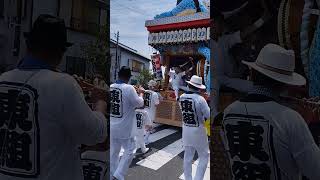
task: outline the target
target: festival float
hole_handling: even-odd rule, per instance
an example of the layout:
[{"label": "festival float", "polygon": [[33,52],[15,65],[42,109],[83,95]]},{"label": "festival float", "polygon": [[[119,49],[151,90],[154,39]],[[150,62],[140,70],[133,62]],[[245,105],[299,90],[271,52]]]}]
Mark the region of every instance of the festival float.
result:
[{"label": "festival float", "polygon": [[[197,0],[183,0],[177,2],[177,6],[170,11],[155,16],[153,20],[148,20],[144,23],[148,31],[149,31],[148,44],[158,51],[159,53],[152,55],[152,62],[156,78],[161,83],[159,90],[162,97],[164,98],[157,107],[156,118],[156,122],[181,127],[182,125],[182,118],[181,111],[175,97],[174,91],[170,88],[169,81],[169,77],[166,73],[163,78],[162,67],[164,67],[166,72],[169,72],[172,67],[180,66],[183,71],[192,68],[189,76],[194,75],[201,76],[207,88],[206,92],[203,92],[203,96],[208,100],[209,100],[208,94],[210,93],[210,51],[209,47],[210,33],[210,23],[209,2],[207,1],[201,2]],[[181,90],[179,96],[182,92]]]},{"label": "festival float", "polygon": [[[268,10],[272,18],[259,29],[248,37],[245,43],[240,44],[237,48],[234,55],[242,60],[251,61],[255,61],[260,50],[268,43],[274,43],[279,44],[285,48],[294,50],[296,57],[296,72],[305,76],[308,82],[306,86],[301,87],[291,88],[289,93],[281,96],[281,103],[295,110],[300,113],[307,123],[316,143],[320,146],[320,60],[320,37],[319,6],[315,0],[277,0],[273,1],[269,0],[242,0],[238,1],[230,0],[213,0],[213,3],[216,8],[223,12],[226,18],[226,22],[232,27],[231,31],[240,30],[252,24],[260,18],[265,11],[262,7],[262,3],[267,4]],[[227,152],[224,146],[220,135],[222,115],[220,114],[216,117],[211,129],[212,134],[210,147],[211,149],[211,177],[216,180],[220,180],[231,179],[232,175]],[[235,100],[240,98],[242,94],[235,92],[223,92],[219,94],[224,98],[219,109],[221,111]]]}]

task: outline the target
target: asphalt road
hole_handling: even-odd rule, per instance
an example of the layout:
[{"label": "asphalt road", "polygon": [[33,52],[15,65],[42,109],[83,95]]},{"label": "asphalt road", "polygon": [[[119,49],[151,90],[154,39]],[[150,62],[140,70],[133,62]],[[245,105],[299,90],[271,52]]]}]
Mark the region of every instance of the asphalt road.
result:
[{"label": "asphalt road", "polygon": [[[182,129],[180,128],[168,126],[160,126],[156,128],[156,132],[150,136],[150,141],[153,142],[146,146],[152,149],[147,154],[141,155],[137,155],[133,161],[130,167],[126,180],[143,180],[141,179],[150,180],[176,180],[183,179],[183,155],[184,155],[182,143]],[[210,169],[209,168],[209,162],[208,167],[204,180],[209,180]],[[195,162],[193,166],[193,172],[195,172],[197,162]],[[197,158],[195,156],[195,161]]]}]

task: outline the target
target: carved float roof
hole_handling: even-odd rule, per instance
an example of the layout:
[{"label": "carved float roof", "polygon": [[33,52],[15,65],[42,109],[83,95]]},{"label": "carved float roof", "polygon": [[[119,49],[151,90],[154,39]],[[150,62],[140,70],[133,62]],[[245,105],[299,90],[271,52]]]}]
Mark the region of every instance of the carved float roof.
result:
[{"label": "carved float roof", "polygon": [[208,27],[210,24],[210,13],[206,13],[200,12],[201,13],[196,13],[191,15],[181,16],[175,16],[162,18],[151,20],[146,20],[145,25],[150,32],[156,32],[165,30],[180,29],[195,27]]}]

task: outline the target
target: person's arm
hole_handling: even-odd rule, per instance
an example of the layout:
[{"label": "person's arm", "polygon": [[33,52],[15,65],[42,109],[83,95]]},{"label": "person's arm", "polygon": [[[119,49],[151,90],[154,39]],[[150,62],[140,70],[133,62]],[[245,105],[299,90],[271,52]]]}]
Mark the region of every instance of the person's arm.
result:
[{"label": "person's arm", "polygon": [[96,144],[97,145],[88,146],[86,145],[82,145],[81,149],[81,153],[85,152],[86,151],[93,151],[104,152],[108,150],[109,148],[109,141],[107,138],[104,142]]},{"label": "person's arm", "polygon": [[266,22],[273,16],[270,13],[266,4],[263,0],[262,2],[264,7],[263,7],[265,10],[263,15],[262,18],[259,19],[253,24],[242,31],[241,32],[241,38],[242,40],[246,39],[249,35],[253,33],[258,29],[263,26],[265,22]]},{"label": "person's arm", "polygon": [[186,71],[182,71],[184,72],[181,72],[181,77],[182,77],[186,75]]},{"label": "person's arm", "polygon": [[[94,145],[90,146],[84,145],[82,145],[81,150],[82,152],[89,151],[99,151],[103,152],[108,150],[109,148],[109,139],[107,138],[104,142]],[[96,114],[99,115],[107,115],[107,105],[105,101],[99,101],[95,103],[95,105],[94,110],[102,113],[102,114]]]},{"label": "person's arm", "polygon": [[223,74],[217,77],[220,84],[227,87],[231,88],[240,92],[247,93],[252,90],[254,86],[252,81],[240,79],[238,78],[231,78]]},{"label": "person's arm", "polygon": [[253,33],[261,27],[262,27],[264,23],[268,21],[271,17],[272,16],[267,15],[269,16],[265,16],[259,19],[253,24],[250,26],[249,26],[245,29],[241,31],[240,36],[242,40],[245,40],[249,35]]},{"label": "person's arm", "polygon": [[138,95],[136,90],[135,90],[133,86],[129,86],[130,90],[129,89],[129,94],[128,96],[130,99],[131,104],[137,108],[144,106],[144,101],[142,97],[143,97],[142,91],[139,87],[138,91],[139,95]]},{"label": "person's arm", "polygon": [[105,117],[102,113],[92,111],[85,100],[82,90],[76,81],[72,77],[66,76],[61,84],[62,84],[64,97],[62,100],[64,102],[62,106],[62,111],[61,124],[65,129],[67,134],[69,134],[76,144],[92,145],[104,142],[107,138],[107,121]]},{"label": "person's arm", "polygon": [[283,113],[283,118],[290,120],[288,123],[288,128],[287,133],[288,131],[289,145],[289,150],[291,151],[292,155],[296,162],[302,174],[309,178],[311,180],[316,180],[320,179],[320,150],[315,143],[313,138],[307,125],[302,117],[296,112],[289,112],[287,113]]}]

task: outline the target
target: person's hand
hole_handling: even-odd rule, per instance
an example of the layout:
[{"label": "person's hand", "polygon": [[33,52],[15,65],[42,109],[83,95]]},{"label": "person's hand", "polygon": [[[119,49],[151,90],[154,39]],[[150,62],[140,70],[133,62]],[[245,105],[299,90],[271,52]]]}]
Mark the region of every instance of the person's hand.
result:
[{"label": "person's hand", "polygon": [[140,86],[140,87],[137,88],[137,93],[140,94],[144,93],[145,89],[144,88]]},{"label": "person's hand", "polygon": [[86,151],[91,151],[106,152],[109,148],[109,138],[107,138],[104,142],[94,145],[82,145],[81,148],[81,153],[85,152]]},{"label": "person's hand", "polygon": [[105,116],[107,113],[107,104],[104,100],[101,100],[97,101],[97,102],[95,106],[95,110],[104,114]]}]

